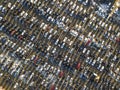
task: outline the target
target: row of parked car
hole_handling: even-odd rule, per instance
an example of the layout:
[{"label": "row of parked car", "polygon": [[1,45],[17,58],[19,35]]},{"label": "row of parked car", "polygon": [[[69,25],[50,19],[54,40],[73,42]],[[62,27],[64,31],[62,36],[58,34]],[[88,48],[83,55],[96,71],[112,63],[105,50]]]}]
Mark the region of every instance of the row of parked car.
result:
[{"label": "row of parked car", "polygon": [[97,89],[114,89],[119,88],[120,77],[119,74],[119,52],[120,54],[119,47],[120,42],[119,37],[120,33],[119,32],[119,26],[109,21],[105,21],[105,19],[98,16],[94,11],[95,7],[88,6],[80,1],[82,3],[74,2],[71,0],[66,0],[68,1],[63,0],[60,2],[57,0],[51,0],[53,1],[48,0],[36,1],[20,0],[14,1],[16,0],[11,0],[7,2],[5,1],[1,4],[0,11],[0,30],[3,34],[1,34],[0,42],[1,50],[3,51],[1,55],[1,70],[7,72],[10,77],[5,78],[3,77],[4,82],[9,81],[12,85],[7,84],[6,88],[10,90],[13,88],[16,90],[19,88],[22,88],[20,90],[26,89],[35,90],[33,89],[46,88],[52,90],[63,89],[67,89],[71,90],[76,89],[82,90]]}]

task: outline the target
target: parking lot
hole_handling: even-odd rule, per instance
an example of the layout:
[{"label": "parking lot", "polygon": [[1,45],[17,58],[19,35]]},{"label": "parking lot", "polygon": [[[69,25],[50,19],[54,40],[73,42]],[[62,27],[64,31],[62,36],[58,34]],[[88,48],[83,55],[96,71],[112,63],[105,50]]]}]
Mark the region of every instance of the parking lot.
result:
[{"label": "parking lot", "polygon": [[107,19],[103,16],[99,15],[100,11],[96,12],[98,7],[94,6],[90,0],[29,0],[1,0],[0,5],[0,85],[6,90],[119,90],[120,88],[120,27],[119,23],[113,22],[109,19],[113,16]]}]

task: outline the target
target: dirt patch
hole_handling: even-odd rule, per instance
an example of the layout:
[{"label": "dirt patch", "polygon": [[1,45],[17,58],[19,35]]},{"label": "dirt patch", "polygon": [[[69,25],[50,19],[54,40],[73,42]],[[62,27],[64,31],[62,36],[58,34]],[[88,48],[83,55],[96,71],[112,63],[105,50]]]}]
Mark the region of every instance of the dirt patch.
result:
[{"label": "dirt patch", "polygon": [[4,90],[6,89],[2,89],[4,88],[0,86],[0,90]]}]

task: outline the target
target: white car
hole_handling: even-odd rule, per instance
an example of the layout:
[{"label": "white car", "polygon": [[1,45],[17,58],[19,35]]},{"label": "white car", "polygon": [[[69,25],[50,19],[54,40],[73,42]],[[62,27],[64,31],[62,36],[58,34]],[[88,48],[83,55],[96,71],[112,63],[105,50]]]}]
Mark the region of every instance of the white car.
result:
[{"label": "white car", "polygon": [[100,71],[103,71],[104,70],[104,66],[103,65],[100,69]]},{"label": "white car", "polygon": [[65,43],[62,43],[61,47],[62,49],[65,45]]},{"label": "white car", "polygon": [[50,33],[54,32],[53,31],[53,28],[51,28],[49,32]]},{"label": "white car", "polygon": [[0,21],[4,18],[0,16]]},{"label": "white car", "polygon": [[70,30],[70,34],[73,36],[77,37],[78,36],[78,32],[74,30]]}]

